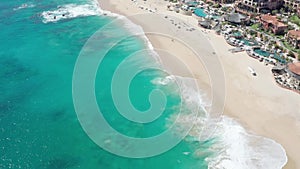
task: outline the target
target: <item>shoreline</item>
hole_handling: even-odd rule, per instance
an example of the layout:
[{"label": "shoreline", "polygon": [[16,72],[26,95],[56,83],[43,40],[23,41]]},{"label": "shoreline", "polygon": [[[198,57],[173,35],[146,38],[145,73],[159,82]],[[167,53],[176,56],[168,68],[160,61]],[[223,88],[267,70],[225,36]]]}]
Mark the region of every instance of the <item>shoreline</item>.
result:
[{"label": "shoreline", "polygon": [[[275,141],[283,146],[288,156],[288,162],[283,169],[289,169],[300,168],[300,156],[297,150],[300,150],[300,145],[297,145],[300,141],[300,129],[299,121],[300,99],[297,93],[279,87],[273,79],[270,66],[267,67],[257,61],[257,60],[250,58],[245,52],[232,54],[227,49],[233,48],[227,44],[222,36],[216,34],[212,31],[208,31],[198,27],[195,18],[174,13],[164,10],[165,7],[157,5],[159,12],[164,12],[168,15],[173,15],[185,21],[204,33],[213,46],[223,65],[226,81],[226,100],[224,114],[236,120],[249,131],[261,136],[269,138]],[[132,6],[132,1],[112,1],[99,2],[102,9],[126,16],[132,15],[138,13],[146,13],[136,6]],[[205,69],[201,63],[195,61],[192,56],[186,57],[182,58],[191,68],[192,72],[197,76],[198,83],[202,83],[201,87],[206,91],[210,91],[209,77],[205,77]],[[154,36],[146,35],[154,47],[162,47],[170,49],[179,55],[189,53],[186,49],[180,48],[179,44],[171,43],[168,39],[158,38]],[[248,64],[255,68],[258,73],[258,77],[252,77],[247,70]],[[133,19],[129,19],[146,30],[149,25],[141,21]],[[173,70],[180,74],[180,70]],[[155,21],[148,21],[155,24]],[[152,2],[143,2],[147,4]],[[168,64],[167,67],[172,65]]]}]

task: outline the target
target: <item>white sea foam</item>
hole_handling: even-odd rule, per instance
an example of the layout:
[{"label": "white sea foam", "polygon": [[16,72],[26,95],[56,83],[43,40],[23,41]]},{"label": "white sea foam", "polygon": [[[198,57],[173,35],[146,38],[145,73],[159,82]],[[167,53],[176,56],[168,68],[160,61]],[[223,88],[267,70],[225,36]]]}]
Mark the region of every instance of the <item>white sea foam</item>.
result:
[{"label": "white sea foam", "polygon": [[[190,131],[189,135],[200,142],[214,139],[216,140],[208,150],[210,153],[214,153],[214,155],[207,157],[206,160],[210,169],[281,169],[287,162],[287,158],[286,153],[282,146],[273,140],[250,133],[243,128],[240,124],[233,119],[222,115],[217,119],[209,119],[209,114],[205,113],[200,114],[196,120],[193,114],[182,113],[178,119],[177,115],[170,120],[176,120],[177,124],[178,125],[183,128],[188,126],[192,122],[194,123],[194,127]],[[191,82],[190,79],[180,78],[181,81],[182,95],[191,111],[196,110],[205,111],[204,107],[209,106],[208,101],[204,101],[203,95],[201,95],[195,90],[195,86],[191,86]],[[199,148],[199,150],[195,150],[194,155],[199,156],[207,155],[208,154]],[[195,105],[199,105],[200,109]]]},{"label": "white sea foam", "polygon": [[155,52],[154,48],[151,43],[150,41],[145,34],[143,28],[141,26],[137,25],[131,21],[131,20],[124,16],[115,14],[114,16],[123,21],[123,25],[122,26],[129,31],[130,34],[134,36],[137,36],[143,40],[149,51],[148,50],[148,54],[156,60],[156,61],[161,63],[161,61],[157,52]]},{"label": "white sea foam", "polygon": [[74,4],[69,4],[58,6],[56,9],[42,12],[41,14],[44,23],[52,22],[56,22],[65,19],[70,19],[80,17],[91,16],[104,15],[114,17],[120,17],[120,15],[112,13],[109,11],[105,11],[101,9],[99,5],[97,0],[93,0],[86,4],[80,4],[82,5]]},{"label": "white sea foam", "polygon": [[21,5],[19,7],[13,8],[14,11],[21,10],[19,9],[31,8],[35,7],[35,5],[30,3],[25,3]]},{"label": "white sea foam", "polygon": [[125,16],[110,12],[111,11],[102,10],[97,0],[93,0],[86,4],[80,5],[72,4],[68,4],[56,7],[58,8],[54,10],[45,11],[41,13],[41,16],[44,23],[55,22],[57,22],[64,19],[70,19],[79,17],[103,15],[110,17],[112,17],[118,20],[123,22],[123,27],[129,31],[132,35],[139,36],[145,43],[149,50],[148,52],[150,56],[152,56],[157,62],[161,62],[158,55],[154,50],[153,46],[149,40],[146,36],[142,27],[133,23],[132,21],[125,17]]},{"label": "white sea foam", "polygon": [[216,153],[216,156],[211,157],[206,159],[209,165],[209,169],[270,169],[281,169],[285,165],[287,161],[287,157],[285,151],[281,145],[277,143],[273,140],[260,136],[255,135],[248,132],[237,122],[233,119],[225,116],[221,116],[219,121],[216,125],[217,128],[212,136],[220,140],[211,147]]},{"label": "white sea foam", "polygon": [[52,22],[56,22],[65,19],[69,19],[78,17],[89,16],[100,15],[104,12],[97,6],[98,5],[93,3],[91,4],[78,5],[74,4],[69,4],[61,6],[58,6],[57,9],[53,10],[45,11],[41,13],[41,15],[43,18],[43,22],[45,23]]},{"label": "white sea foam", "polygon": [[70,3],[72,4],[67,4],[58,6],[56,9],[45,11],[40,14],[44,23],[55,22],[66,19],[79,18],[77,17],[96,16],[100,16],[100,15],[118,18],[125,18],[124,16],[107,11],[101,9],[99,4],[97,0],[92,0],[85,4],[81,4],[81,5]]},{"label": "white sea foam", "polygon": [[[203,113],[206,113],[206,107],[209,107],[211,103],[210,101],[204,99],[206,95],[205,96],[205,92],[200,89],[197,84],[197,80],[193,78],[187,77],[176,76],[175,75],[177,84],[179,84],[180,88],[181,96],[183,98],[184,102],[184,104],[188,106],[191,110],[197,110],[200,108]],[[208,114],[204,115],[207,116],[207,115]]]},{"label": "white sea foam", "polygon": [[157,85],[167,85],[175,81],[175,76],[173,75],[168,75],[170,76],[162,77],[158,77],[152,80],[151,83]]}]

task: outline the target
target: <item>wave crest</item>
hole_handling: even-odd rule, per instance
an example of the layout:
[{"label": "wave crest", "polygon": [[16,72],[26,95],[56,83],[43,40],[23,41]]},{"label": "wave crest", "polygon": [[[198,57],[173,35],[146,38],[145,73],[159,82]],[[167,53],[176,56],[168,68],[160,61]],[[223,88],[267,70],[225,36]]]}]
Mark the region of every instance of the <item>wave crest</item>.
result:
[{"label": "wave crest", "polygon": [[36,5],[32,4],[25,3],[21,5],[19,7],[13,8],[14,11],[21,10],[19,9],[31,8],[36,7],[34,6]]},{"label": "wave crest", "polygon": [[94,16],[103,14],[103,11],[99,8],[97,4],[93,3],[94,4],[75,5],[77,4],[69,4],[61,6],[57,6],[59,7],[55,10],[51,10],[42,12],[41,14],[44,23],[52,22],[56,22],[65,19],[69,19],[79,17],[90,16]]},{"label": "wave crest", "polygon": [[169,76],[167,76],[163,78],[161,77],[156,78],[151,81],[152,84],[158,85],[162,85],[164,86],[169,84],[175,81],[175,76],[171,75]]},{"label": "wave crest", "polygon": [[[176,119],[179,130],[192,122],[194,123],[194,127],[190,131],[189,135],[200,143],[212,141],[212,145],[206,150],[199,148],[194,151],[194,156],[197,157],[206,155],[206,161],[208,165],[208,169],[278,169],[282,169],[288,161],[286,153],[283,147],[278,143],[271,139],[250,133],[235,120],[223,115],[216,119],[210,119],[208,112],[199,115],[197,119],[189,114],[181,114],[179,118]],[[201,111],[205,111],[204,107],[210,106],[206,102],[202,95],[196,92],[190,85],[188,79],[181,78],[183,85],[182,86],[184,93],[181,95],[189,97],[183,97],[187,105],[191,111],[195,111],[197,107],[195,104],[201,105]],[[171,117],[171,121],[175,119]],[[212,154],[214,155],[207,155]]]},{"label": "wave crest", "polygon": [[181,128],[187,126],[187,124],[192,122],[195,124],[189,134],[193,138],[193,141],[198,141],[199,143],[212,142],[211,146],[204,150],[201,148],[194,150],[194,155],[196,158],[206,156],[205,160],[208,165],[208,169],[282,169],[288,161],[284,148],[278,143],[271,139],[249,133],[238,123],[234,119],[224,116],[220,117],[220,121],[213,125],[217,128],[211,129],[211,136],[208,138],[203,137],[202,133],[208,131],[203,131],[205,123],[213,121],[216,122],[216,120],[208,120],[202,117],[197,118],[195,121],[192,116],[185,114],[176,119],[179,124],[178,131],[179,133]]}]

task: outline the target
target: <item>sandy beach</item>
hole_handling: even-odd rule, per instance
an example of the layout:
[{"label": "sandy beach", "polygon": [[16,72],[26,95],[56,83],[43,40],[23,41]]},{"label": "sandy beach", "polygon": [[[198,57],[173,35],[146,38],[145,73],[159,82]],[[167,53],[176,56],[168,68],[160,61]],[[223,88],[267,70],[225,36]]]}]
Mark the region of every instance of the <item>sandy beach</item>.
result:
[{"label": "sandy beach", "polygon": [[[169,52],[175,58],[169,57],[161,57],[163,64],[171,70],[174,74],[182,76],[191,76],[180,68],[179,64],[186,64],[198,81],[200,88],[204,90],[208,99],[212,97],[211,91],[212,87],[210,78],[207,72],[207,65],[203,64],[187,46],[182,45],[176,38],[181,39],[192,44],[198,45],[197,49],[204,52],[200,53],[208,56],[215,55],[205,48],[210,45],[205,43],[209,41],[214,50],[221,63],[221,68],[224,72],[226,97],[224,110],[224,114],[235,119],[239,122],[251,133],[269,138],[274,140],[282,145],[286,151],[288,158],[288,162],[284,169],[300,169],[300,156],[299,152],[300,148],[300,112],[300,95],[296,93],[279,87],[273,79],[271,71],[271,66],[266,66],[254,59],[249,57],[245,52],[231,54],[228,50],[234,48],[226,43],[223,37],[214,33],[215,31],[205,30],[197,26],[197,20],[191,16],[187,16],[166,10],[168,2],[155,0],[139,1],[139,6],[131,0],[100,1],[100,5],[102,9],[128,16],[130,20],[139,25],[143,28],[145,32],[167,32],[172,35],[175,39],[154,34],[146,34],[154,48],[159,48]],[[139,8],[140,5],[156,10],[157,16],[151,17],[150,12]],[[249,73],[248,66],[250,66],[256,70],[258,76],[254,77]],[[198,31],[187,31],[186,28],[197,28]],[[147,14],[142,18],[137,14]],[[219,94],[223,91],[217,91]],[[173,22],[177,23],[176,27]]]}]

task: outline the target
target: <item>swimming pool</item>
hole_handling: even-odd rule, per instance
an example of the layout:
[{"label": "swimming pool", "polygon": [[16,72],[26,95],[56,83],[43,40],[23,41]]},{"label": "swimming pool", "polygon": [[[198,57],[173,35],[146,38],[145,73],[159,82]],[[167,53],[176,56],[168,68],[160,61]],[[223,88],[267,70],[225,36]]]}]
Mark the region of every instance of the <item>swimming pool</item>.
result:
[{"label": "swimming pool", "polygon": [[287,61],[283,58],[277,54],[273,54],[275,55],[273,56],[272,57],[281,63],[285,64]]},{"label": "swimming pool", "polygon": [[275,53],[271,55],[271,53],[260,49],[254,49],[253,51],[258,54],[264,57],[270,57],[270,56],[275,59],[279,62],[285,64],[286,62],[286,61],[282,56],[281,58],[280,54]]},{"label": "swimming pool", "polygon": [[266,51],[259,49],[254,49],[253,51],[258,54],[264,57],[269,57],[270,55],[270,53]]},{"label": "swimming pool", "polygon": [[207,15],[204,11],[204,9],[202,8],[197,8],[194,10],[194,14],[200,17],[201,17],[205,18]]},{"label": "swimming pool", "polygon": [[245,45],[249,46],[253,46],[258,45],[258,43],[245,39],[241,39],[242,43],[243,41]]}]

